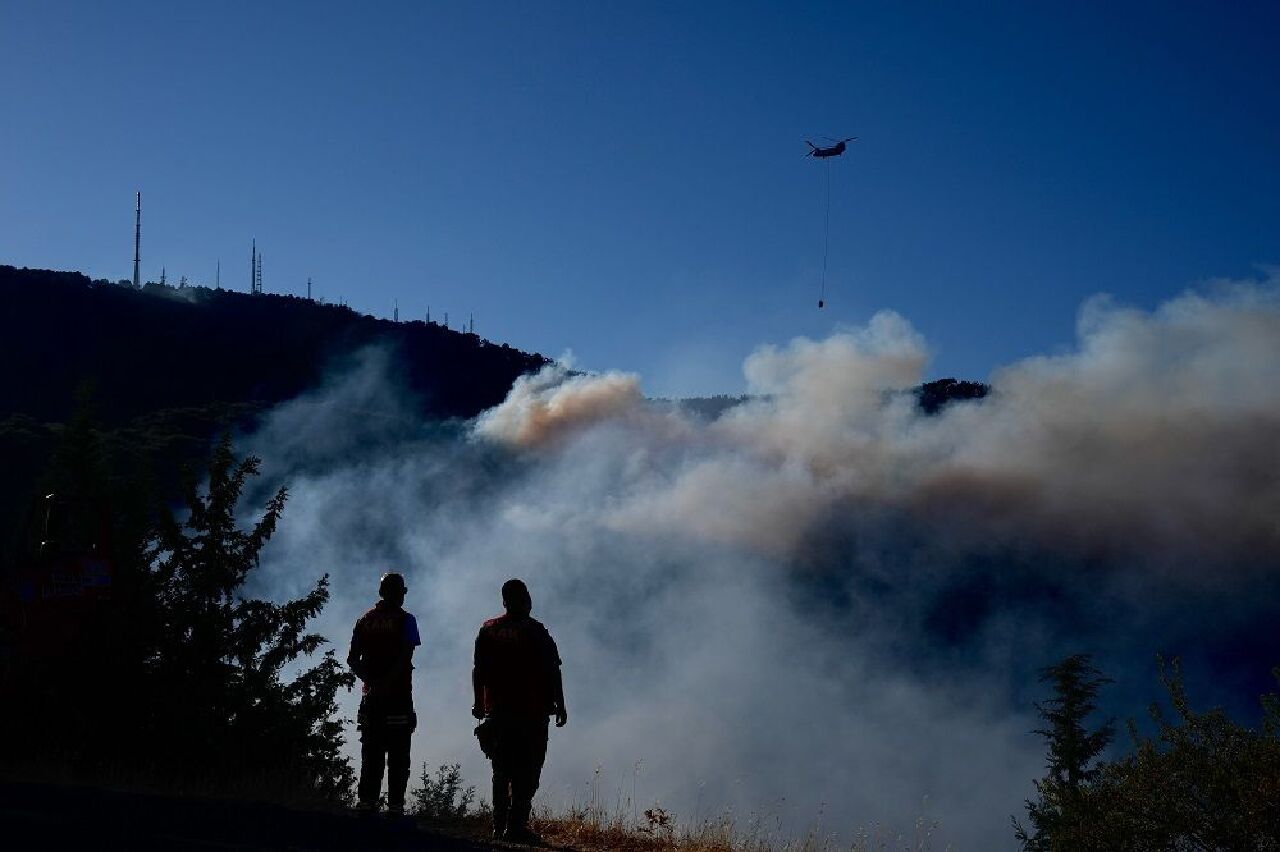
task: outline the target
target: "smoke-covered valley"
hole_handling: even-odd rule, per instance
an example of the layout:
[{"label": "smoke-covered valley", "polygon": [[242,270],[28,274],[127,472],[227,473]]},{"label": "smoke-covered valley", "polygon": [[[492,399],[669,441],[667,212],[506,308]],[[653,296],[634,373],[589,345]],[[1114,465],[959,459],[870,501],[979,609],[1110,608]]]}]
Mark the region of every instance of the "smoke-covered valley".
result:
[{"label": "smoke-covered valley", "polygon": [[756,817],[783,834],[816,824],[844,832],[876,822],[907,833],[920,817],[941,822],[934,838],[968,849],[1011,845],[1010,823],[1044,766],[1032,701],[1042,697],[1034,672],[1068,653],[1088,650],[1117,682],[1106,694],[1108,710],[1134,716],[1159,692],[1153,657],[1159,652],[1186,659],[1192,696],[1246,710],[1280,656],[1274,625],[1280,609],[1280,278],[1219,283],[1143,312],[1096,299],[1082,306],[1074,348],[1008,365],[992,374],[990,396],[924,415],[911,394],[930,366],[928,346],[906,319],[890,311],[825,338],[757,348],[743,364],[751,397],[713,419],[645,401],[636,375],[579,374],[555,366],[519,379],[504,402],[472,421],[422,422],[385,349],[366,351],[316,391],[277,407],[240,446],[264,458],[263,490],[286,482],[291,497],[253,590],[276,598],[302,593],[321,572],[331,574],[334,594],[317,627],[344,653],[351,625],[373,599],[380,572],[404,571],[425,643],[417,655],[415,763],[457,761],[483,793],[487,770],[471,733],[469,668],[476,627],[499,610],[498,587],[509,576],[524,578],[562,653],[570,723],[553,734],[540,802],[555,805],[598,795],[661,802],[685,822],[717,817],[730,808],[741,825]]}]

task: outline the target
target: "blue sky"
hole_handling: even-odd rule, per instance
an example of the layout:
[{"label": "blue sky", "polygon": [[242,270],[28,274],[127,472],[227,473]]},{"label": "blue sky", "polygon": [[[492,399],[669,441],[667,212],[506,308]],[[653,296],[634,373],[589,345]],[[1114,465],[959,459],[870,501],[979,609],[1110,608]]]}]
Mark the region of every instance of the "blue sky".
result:
[{"label": "blue sky", "polygon": [[[1280,256],[1280,5],[1273,3],[854,4],[704,3],[112,3],[2,0],[0,17],[0,262],[130,277],[134,191],[144,192],[143,276],[211,282],[220,258],[223,286],[247,289],[250,238],[262,247],[267,291],[302,293],[309,275],[318,294],[378,315],[449,315],[454,326],[473,312],[482,336],[555,355],[571,349],[583,368],[639,370],[653,395],[741,391],[740,360],[758,344],[826,334],[889,307],[907,316],[935,347],[931,376],[983,378],[1001,362],[1070,345],[1078,303],[1097,291],[1145,307],[1214,276],[1247,276]],[[827,310],[817,311],[826,164],[804,159],[804,140],[826,134],[862,137],[833,168]]]}]

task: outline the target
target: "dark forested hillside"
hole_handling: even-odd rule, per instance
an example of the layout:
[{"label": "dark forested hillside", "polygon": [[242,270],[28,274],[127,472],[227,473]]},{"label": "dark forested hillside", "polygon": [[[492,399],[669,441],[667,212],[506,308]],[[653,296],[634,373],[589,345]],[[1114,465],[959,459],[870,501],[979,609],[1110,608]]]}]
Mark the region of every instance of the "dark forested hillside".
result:
[{"label": "dark forested hillside", "polygon": [[88,278],[80,273],[0,267],[0,419],[19,413],[47,423],[67,420],[75,405],[74,388],[91,387],[97,417],[110,426],[156,411],[220,403],[272,403],[287,399],[315,384],[338,357],[374,343],[397,349],[395,361],[407,386],[418,394],[425,417],[470,416],[501,401],[516,376],[542,366],[547,359],[434,324],[379,320],[342,307],[290,296],[255,295],[196,287],[179,289],[152,284],[140,290]]},{"label": "dark forested hillside", "polygon": [[342,368],[352,354],[371,346],[390,350],[386,363],[426,418],[470,417],[501,401],[518,375],[541,368],[547,359],[435,324],[378,320],[343,307],[294,297],[150,284],[143,288],[92,280],[80,273],[0,267],[0,557],[1,570],[20,549],[23,530],[30,526],[33,501],[39,493],[91,490],[85,481],[98,478],[114,494],[130,493],[146,503],[176,495],[182,471],[203,465],[210,439],[222,429],[251,427],[255,415],[320,383],[329,370]]}]

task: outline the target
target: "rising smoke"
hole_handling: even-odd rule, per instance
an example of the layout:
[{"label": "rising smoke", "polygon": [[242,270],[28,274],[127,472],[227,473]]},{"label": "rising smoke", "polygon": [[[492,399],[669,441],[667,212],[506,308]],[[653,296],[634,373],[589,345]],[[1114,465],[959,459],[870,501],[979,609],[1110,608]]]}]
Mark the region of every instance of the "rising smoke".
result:
[{"label": "rising smoke", "polygon": [[1078,345],[1068,354],[1024,360],[994,373],[990,397],[923,416],[909,390],[926,375],[928,347],[906,320],[890,311],[822,340],[761,347],[743,365],[753,397],[711,421],[645,401],[635,375],[576,375],[556,366],[518,380],[505,402],[468,424],[422,424],[385,366],[389,353],[366,353],[323,389],[280,407],[244,445],[265,458],[264,486],[288,481],[292,497],[260,573],[267,594],[298,594],[322,571],[332,574],[334,596],[319,625],[343,652],[351,623],[371,602],[380,571],[405,571],[425,642],[416,665],[417,761],[458,761],[481,789],[487,772],[470,732],[470,645],[480,621],[499,611],[498,586],[511,575],[525,578],[564,658],[570,726],[554,733],[540,801],[559,805],[598,793],[662,802],[688,822],[732,811],[741,825],[755,814],[784,834],[821,821],[833,830],[878,823],[906,831],[922,816],[941,821],[938,837],[968,849],[1009,845],[1008,815],[1019,811],[1044,763],[1031,711],[1036,669],[1073,650],[1095,650],[1113,675],[1132,670],[1135,694],[1152,697],[1152,655],[1228,647],[1275,617],[1280,533],[1280,280],[1273,278],[1181,296],[1148,313],[1093,300],[1081,309]]}]

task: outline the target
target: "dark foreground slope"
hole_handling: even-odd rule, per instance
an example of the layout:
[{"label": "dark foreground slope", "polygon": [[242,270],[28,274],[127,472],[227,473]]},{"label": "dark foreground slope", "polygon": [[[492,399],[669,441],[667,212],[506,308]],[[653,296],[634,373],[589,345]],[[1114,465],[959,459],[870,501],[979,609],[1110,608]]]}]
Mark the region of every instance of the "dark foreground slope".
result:
[{"label": "dark foreground slope", "polygon": [[351,813],[302,810],[264,803],[174,797],[109,791],[99,789],[31,784],[0,783],[0,843],[7,849],[77,850],[90,849],[169,850],[348,850],[415,850],[419,852],[472,852],[500,847],[436,833],[407,821],[393,822],[383,817],[360,817]]},{"label": "dark foreground slope", "polygon": [[90,279],[80,273],[0,267],[0,419],[17,413],[45,422],[65,422],[75,406],[74,388],[91,388],[97,417],[110,426],[153,412],[219,403],[276,404],[314,386],[337,360],[370,345],[391,347],[405,384],[417,394],[425,417],[469,417],[502,401],[516,376],[543,366],[547,359],[428,322],[396,323],[359,314],[348,308],[290,296],[248,294],[197,287],[176,288],[152,284],[140,289]]}]

